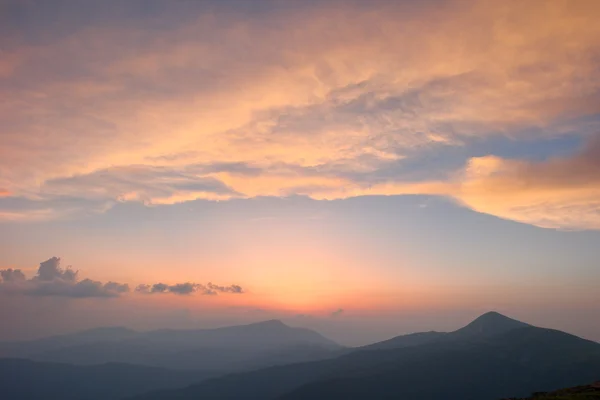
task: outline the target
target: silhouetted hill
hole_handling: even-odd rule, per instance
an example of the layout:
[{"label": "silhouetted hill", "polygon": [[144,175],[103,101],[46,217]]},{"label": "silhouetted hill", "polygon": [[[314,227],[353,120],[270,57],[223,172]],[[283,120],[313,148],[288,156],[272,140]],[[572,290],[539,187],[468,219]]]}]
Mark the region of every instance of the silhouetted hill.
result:
[{"label": "silhouetted hill", "polygon": [[194,369],[220,371],[225,372],[327,358],[342,347],[312,330],[290,327],[276,320],[214,329],[188,330],[165,329],[147,332],[137,332],[121,328],[99,329],[27,342],[7,343],[0,345],[0,356],[26,358],[38,361],[60,362],[83,365],[90,365],[117,362],[180,369]]},{"label": "silhouetted hill", "polygon": [[496,312],[489,312],[482,315],[464,327],[451,333],[451,335],[460,337],[475,336],[489,336],[498,335],[519,328],[529,327],[530,325],[505,316]]},{"label": "silhouetted hill", "polygon": [[511,395],[522,396],[538,390],[549,390],[591,381],[600,375],[600,345],[559,331],[530,327],[517,329],[485,340],[446,342],[397,350],[397,357],[394,362],[368,369],[357,370],[350,374],[335,375],[306,385],[283,397],[287,400],[341,398],[404,398],[418,400],[444,399],[449,400],[490,400]]},{"label": "silhouetted hill", "polygon": [[495,400],[502,397],[525,395],[538,390],[548,390],[593,381],[600,373],[600,344],[582,339],[563,332],[529,326],[499,315],[490,314],[476,320],[456,333],[445,334],[449,339],[422,343],[398,348],[384,349],[361,349],[334,359],[285,366],[229,375],[176,391],[164,391],[137,397],[138,400],[235,399],[357,399],[456,400]]},{"label": "silhouetted hill", "polygon": [[517,328],[526,327],[531,325],[510,318],[496,312],[489,312],[479,317],[464,327],[452,332],[438,332],[434,331],[414,333],[395,337],[391,339],[361,347],[362,350],[390,349],[427,344],[443,340],[459,340],[471,337],[483,337],[501,334]]},{"label": "silhouetted hill", "polygon": [[93,366],[78,366],[56,363],[44,363],[18,359],[0,359],[0,398],[4,400],[115,400],[158,389],[183,387],[195,382],[199,382],[211,376],[197,371],[176,371],[151,367],[146,367],[115,363]]}]

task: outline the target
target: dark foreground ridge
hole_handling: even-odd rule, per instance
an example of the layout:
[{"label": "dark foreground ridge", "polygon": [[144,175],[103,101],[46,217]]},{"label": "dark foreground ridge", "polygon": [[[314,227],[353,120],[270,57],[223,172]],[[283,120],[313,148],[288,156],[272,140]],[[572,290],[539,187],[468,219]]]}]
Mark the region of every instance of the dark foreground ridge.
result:
[{"label": "dark foreground ridge", "polygon": [[600,399],[600,380],[590,385],[580,386],[560,390],[551,392],[542,392],[534,393],[531,397],[523,398],[508,398],[502,400],[596,400]]},{"label": "dark foreground ridge", "polygon": [[0,399],[5,400],[108,400],[120,399],[159,389],[184,387],[215,375],[208,372],[196,371],[177,371],[153,367],[115,363],[87,366],[81,366],[59,363],[38,362],[20,359],[0,359]]}]

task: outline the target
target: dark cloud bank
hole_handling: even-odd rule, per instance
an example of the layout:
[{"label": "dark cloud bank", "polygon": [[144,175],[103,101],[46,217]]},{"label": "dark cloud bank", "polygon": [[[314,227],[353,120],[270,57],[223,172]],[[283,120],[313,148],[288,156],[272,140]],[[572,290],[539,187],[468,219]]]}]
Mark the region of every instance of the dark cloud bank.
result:
[{"label": "dark cloud bank", "polygon": [[[102,297],[117,297],[130,291],[129,285],[110,281],[106,283],[89,279],[78,280],[79,271],[75,271],[70,267],[64,268],[60,267],[60,258],[53,257],[41,263],[35,276],[29,280],[20,269],[11,268],[0,270],[0,293],[29,295],[34,296],[53,296],[77,298]],[[245,293],[239,285],[221,286],[210,283],[205,285],[196,283],[187,282],[170,285],[162,283],[157,283],[152,285],[142,284],[136,287],[135,292],[148,294],[163,293],[170,293],[180,295],[187,295],[195,293],[207,295],[216,295],[220,293]]]},{"label": "dark cloud bank", "polygon": [[181,295],[185,295],[195,293],[199,293],[205,295],[216,295],[219,293],[232,293],[236,294],[243,293],[243,289],[239,285],[221,286],[209,282],[209,283],[205,285],[196,283],[187,282],[171,285],[160,283],[152,285],[143,284],[138,286],[135,291],[140,293],[149,294],[172,293]]}]

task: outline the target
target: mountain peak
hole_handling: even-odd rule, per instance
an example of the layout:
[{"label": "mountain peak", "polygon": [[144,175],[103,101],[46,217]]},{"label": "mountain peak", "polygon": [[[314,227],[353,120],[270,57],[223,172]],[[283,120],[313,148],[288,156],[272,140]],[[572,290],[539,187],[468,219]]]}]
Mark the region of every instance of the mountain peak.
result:
[{"label": "mountain peak", "polygon": [[510,318],[494,311],[490,311],[480,316],[464,327],[454,332],[465,335],[493,335],[505,333],[511,330],[530,326],[529,324]]},{"label": "mountain peak", "polygon": [[495,311],[489,311],[476,318],[473,322],[479,321],[488,323],[491,322],[499,322],[506,323],[511,322],[516,322],[522,325],[527,325],[527,324],[516,320],[499,313]]},{"label": "mountain peak", "polygon": [[496,317],[509,318],[495,311],[490,311],[483,314],[479,317],[477,318],[486,317]]}]

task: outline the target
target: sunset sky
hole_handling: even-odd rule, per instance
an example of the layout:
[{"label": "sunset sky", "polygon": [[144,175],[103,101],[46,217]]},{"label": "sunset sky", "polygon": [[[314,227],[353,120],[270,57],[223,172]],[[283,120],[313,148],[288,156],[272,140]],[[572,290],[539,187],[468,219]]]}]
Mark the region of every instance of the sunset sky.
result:
[{"label": "sunset sky", "polygon": [[482,312],[494,309],[539,325],[557,328],[600,341],[600,81],[600,2],[595,0],[501,1],[232,0],[194,1],[0,0],[0,340],[34,337],[106,325],[123,325],[138,329],[212,327],[278,318],[291,325],[311,327],[344,344],[358,345],[412,331],[455,329]]}]

